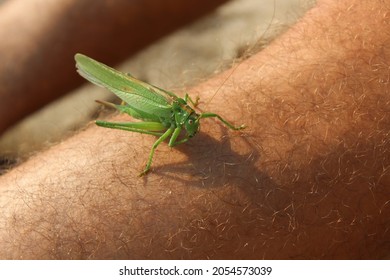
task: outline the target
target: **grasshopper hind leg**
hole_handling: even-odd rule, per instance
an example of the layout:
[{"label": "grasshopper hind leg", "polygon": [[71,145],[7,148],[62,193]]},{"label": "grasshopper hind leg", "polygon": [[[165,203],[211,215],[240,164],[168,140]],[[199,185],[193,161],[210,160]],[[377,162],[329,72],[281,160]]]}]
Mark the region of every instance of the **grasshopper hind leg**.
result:
[{"label": "grasshopper hind leg", "polygon": [[108,128],[117,129],[135,132],[143,134],[147,134],[157,136],[159,137],[153,145],[151,150],[149,154],[148,160],[145,169],[138,176],[142,176],[148,173],[151,167],[152,161],[156,148],[166,139],[172,134],[175,128],[173,127],[168,128],[165,132],[161,132],[167,128],[160,123],[156,122],[133,122],[119,123],[97,120],[95,123],[99,126]]}]

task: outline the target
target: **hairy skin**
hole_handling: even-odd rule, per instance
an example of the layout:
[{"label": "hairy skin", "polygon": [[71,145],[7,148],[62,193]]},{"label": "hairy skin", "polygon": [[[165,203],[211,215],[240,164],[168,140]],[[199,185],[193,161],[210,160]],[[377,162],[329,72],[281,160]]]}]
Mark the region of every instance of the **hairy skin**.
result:
[{"label": "hairy skin", "polygon": [[[0,258],[75,259],[150,259],[170,258],[185,259],[237,259],[286,258],[301,259],[383,258],[388,256],[390,235],[389,144],[390,118],[389,112],[390,68],[390,1],[325,0],[319,2],[303,19],[266,49],[234,68],[192,90],[192,96],[199,94],[206,110],[219,113],[237,124],[245,123],[249,128],[240,132],[232,132],[213,120],[203,120],[201,133],[189,142],[174,149],[161,145],[155,155],[152,172],[141,180],[137,175],[146,161],[154,137],[90,126],[80,133],[37,155],[0,178]],[[227,81],[211,101],[206,103],[227,76]],[[126,116],[115,116],[114,120],[127,120]]]}]

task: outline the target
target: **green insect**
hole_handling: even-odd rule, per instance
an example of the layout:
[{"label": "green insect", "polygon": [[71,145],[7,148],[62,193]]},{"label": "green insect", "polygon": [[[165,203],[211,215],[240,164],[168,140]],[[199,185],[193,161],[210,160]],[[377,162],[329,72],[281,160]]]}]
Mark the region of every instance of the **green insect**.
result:
[{"label": "green insect", "polygon": [[[200,120],[204,118],[217,118],[230,128],[234,130],[239,130],[245,128],[244,124],[237,128],[217,114],[213,113],[202,113],[198,114],[188,105],[187,100],[196,108],[197,101],[194,102],[187,93],[183,99],[170,92],[165,90],[138,80],[129,74],[125,74],[81,54],[76,54],[75,57],[77,70],[79,74],[89,81],[95,84],[106,88],[118,96],[123,101],[121,105],[114,104],[103,101],[97,101],[105,105],[114,108],[121,112],[129,115],[136,119],[142,120],[142,122],[133,122],[117,123],[97,120],[96,124],[103,127],[124,130],[153,135],[159,137],[153,145],[145,168],[140,176],[144,175],[150,170],[154,153],[157,147],[165,140],[170,137],[168,145],[172,147],[186,142],[195,135],[199,130]],[[186,133],[180,133],[184,129]]]}]

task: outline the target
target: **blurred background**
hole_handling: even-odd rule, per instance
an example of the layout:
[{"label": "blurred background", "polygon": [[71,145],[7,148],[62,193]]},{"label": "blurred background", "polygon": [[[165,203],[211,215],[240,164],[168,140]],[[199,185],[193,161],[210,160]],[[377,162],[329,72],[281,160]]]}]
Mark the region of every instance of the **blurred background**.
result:
[{"label": "blurred background", "polygon": [[180,94],[186,89],[225,69],[264,47],[296,21],[311,7],[315,4],[315,0],[211,0],[191,1],[169,0],[161,1],[153,0],[137,1],[115,0],[0,0],[0,174],[34,153],[68,137],[97,117],[101,109],[93,100],[100,99],[110,100],[114,96],[106,90],[86,83],[75,71],[73,55],[80,52],[125,72],[129,72],[140,79]]}]

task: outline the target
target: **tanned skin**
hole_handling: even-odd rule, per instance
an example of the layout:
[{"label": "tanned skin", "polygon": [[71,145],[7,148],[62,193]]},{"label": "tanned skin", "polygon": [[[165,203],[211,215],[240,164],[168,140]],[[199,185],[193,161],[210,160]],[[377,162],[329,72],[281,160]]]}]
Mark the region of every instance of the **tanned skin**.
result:
[{"label": "tanned skin", "polygon": [[[0,258],[27,259],[183,259],[375,259],[387,257],[390,247],[390,161],[389,156],[390,106],[390,1],[324,0],[319,2],[301,20],[264,50],[230,70],[190,90],[190,95],[201,97],[200,109],[219,113],[237,125],[245,123],[248,128],[239,132],[229,131],[217,121],[209,119],[202,122],[200,134],[186,144],[171,149],[163,143],[155,154],[152,171],[143,178],[136,177],[144,166],[154,137],[101,128],[91,124],[86,129],[28,160],[0,178]],[[109,120],[126,121],[128,117],[120,115]],[[207,102],[223,82],[222,86],[211,102]]]}]

